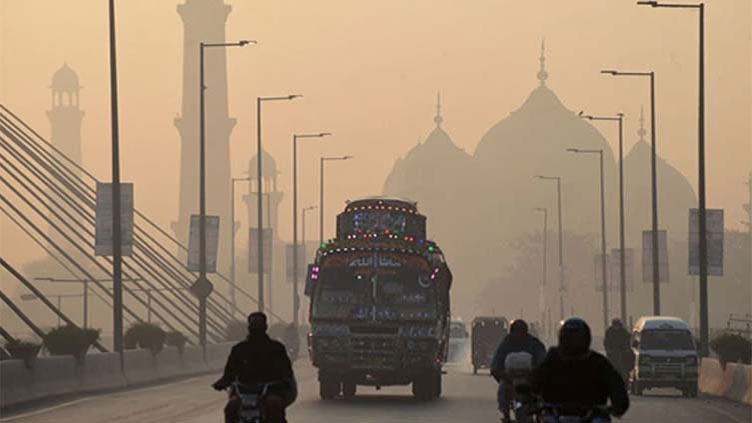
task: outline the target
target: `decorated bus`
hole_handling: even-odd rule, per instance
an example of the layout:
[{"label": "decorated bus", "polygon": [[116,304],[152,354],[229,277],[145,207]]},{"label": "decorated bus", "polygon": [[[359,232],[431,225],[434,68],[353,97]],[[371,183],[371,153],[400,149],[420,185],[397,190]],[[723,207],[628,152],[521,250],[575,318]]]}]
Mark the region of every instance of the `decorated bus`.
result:
[{"label": "decorated bus", "polygon": [[380,386],[412,384],[413,395],[427,401],[441,395],[442,366],[445,362],[448,348],[451,274],[440,248],[426,237],[426,218],[418,212],[416,203],[402,199],[377,197],[348,202],[343,212],[338,215],[336,238],[323,243],[317,251],[315,262],[309,267],[307,290],[311,300],[309,314],[310,325],[309,350],[313,365],[318,368],[321,399],[355,396],[357,385]]}]

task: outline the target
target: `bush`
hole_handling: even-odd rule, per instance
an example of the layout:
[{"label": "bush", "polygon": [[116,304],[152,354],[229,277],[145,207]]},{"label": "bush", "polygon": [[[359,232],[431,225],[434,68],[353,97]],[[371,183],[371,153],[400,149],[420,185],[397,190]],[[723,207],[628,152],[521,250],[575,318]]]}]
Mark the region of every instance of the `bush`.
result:
[{"label": "bush", "polygon": [[238,342],[243,340],[248,336],[247,322],[237,320],[235,321],[230,321],[227,325],[225,333],[225,339],[229,342]]},{"label": "bush", "polygon": [[37,356],[41,348],[41,345],[37,343],[22,341],[18,339],[9,340],[5,345],[5,350],[15,359],[21,359],[25,361],[28,368]]},{"label": "bush", "polygon": [[100,330],[89,328],[85,329],[71,325],[68,325],[55,328],[49,331],[44,340],[44,347],[53,355],[72,355],[79,359],[83,359],[88,349],[100,338]]},{"label": "bush", "polygon": [[134,342],[140,348],[149,350],[155,354],[161,351],[164,347],[167,335],[165,331],[156,324],[144,322],[138,322],[131,325],[126,331],[124,335],[124,344],[128,344],[130,341],[130,346],[134,346]]},{"label": "bush", "polygon": [[187,342],[187,338],[181,332],[177,331],[171,331],[166,334],[166,344],[169,346],[176,347],[181,354],[182,354],[184,347]]},{"label": "bush", "polygon": [[739,362],[750,364],[752,360],[752,343],[747,339],[737,334],[725,333],[713,339],[710,344],[711,349],[718,355],[720,360],[723,365],[730,362],[734,363]]}]

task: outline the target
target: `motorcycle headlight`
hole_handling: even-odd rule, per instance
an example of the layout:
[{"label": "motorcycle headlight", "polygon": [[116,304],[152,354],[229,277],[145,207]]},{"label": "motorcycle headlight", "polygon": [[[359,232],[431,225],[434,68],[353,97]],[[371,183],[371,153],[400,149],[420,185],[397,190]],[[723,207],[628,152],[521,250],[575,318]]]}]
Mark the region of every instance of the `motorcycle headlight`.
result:
[{"label": "motorcycle headlight", "polygon": [[686,359],[686,364],[690,366],[697,366],[698,362],[698,360],[697,356],[688,356]]},{"label": "motorcycle headlight", "polygon": [[646,355],[640,355],[639,358],[639,364],[644,365],[650,364],[650,357]]}]

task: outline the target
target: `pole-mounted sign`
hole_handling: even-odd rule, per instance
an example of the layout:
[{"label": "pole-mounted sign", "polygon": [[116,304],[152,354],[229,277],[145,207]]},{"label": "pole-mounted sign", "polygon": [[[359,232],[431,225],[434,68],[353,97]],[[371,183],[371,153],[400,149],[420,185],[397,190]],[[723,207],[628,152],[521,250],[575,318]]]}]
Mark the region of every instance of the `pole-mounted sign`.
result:
[{"label": "pole-mounted sign", "polygon": [[[218,241],[219,235],[219,216],[212,216],[206,215],[206,273],[216,273]],[[188,260],[187,267],[190,272],[200,272],[200,250],[199,246],[200,242],[200,215],[191,215]]]},{"label": "pole-mounted sign", "polygon": [[[113,206],[112,183],[97,183],[96,193],[95,242],[94,250],[96,256],[113,256]],[[121,232],[122,256],[131,256],[133,245],[134,200],[132,183],[120,183]]]},{"label": "pole-mounted sign", "polygon": [[[653,283],[653,254],[652,231],[647,230],[642,232],[642,274],[643,282],[648,283]],[[669,283],[669,267],[667,245],[667,234],[666,230],[658,230],[658,237],[659,283]]]},{"label": "pole-mounted sign", "polygon": [[[706,209],[707,274],[713,276],[723,276],[723,266],[724,262],[723,258],[724,228],[724,209]],[[699,228],[699,210],[692,207],[689,211],[689,275],[699,275],[700,259],[699,243],[700,239]]]}]

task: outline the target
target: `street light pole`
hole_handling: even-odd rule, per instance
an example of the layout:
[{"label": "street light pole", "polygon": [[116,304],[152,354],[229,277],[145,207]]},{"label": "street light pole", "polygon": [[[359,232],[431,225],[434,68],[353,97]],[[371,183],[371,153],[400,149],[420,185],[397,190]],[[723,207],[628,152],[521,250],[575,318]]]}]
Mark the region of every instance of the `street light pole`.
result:
[{"label": "street light pole", "polygon": [[588,150],[584,149],[568,148],[567,151],[576,153],[597,154],[599,155],[600,178],[600,188],[601,226],[601,257],[602,275],[603,297],[603,324],[604,332],[608,327],[608,285],[606,259],[606,237],[605,214],[604,170],[603,165],[603,149],[596,149]]},{"label": "street light pole", "polygon": [[564,319],[564,303],[565,281],[563,259],[562,207],[561,177],[536,175],[535,178],[543,180],[555,180],[557,184],[557,203],[558,225],[558,242],[559,274],[560,284],[559,288],[560,294],[559,298],[560,314],[560,320]]},{"label": "street light pole", "polygon": [[[205,92],[204,49],[209,48],[241,47],[251,43],[257,43],[253,41],[242,40],[236,43],[208,43],[200,42],[199,47],[199,153],[199,271],[197,283],[203,282],[208,284],[207,273],[206,248],[206,197],[205,152]],[[203,348],[205,354],[206,342],[206,298],[200,295],[199,300],[199,343]]]},{"label": "street light pole", "polygon": [[113,348],[120,356],[121,369],[123,365],[123,308],[122,283],[122,260],[121,227],[120,178],[119,149],[119,126],[118,107],[116,42],[115,19],[114,0],[109,0],[109,40],[110,74],[111,112],[111,138],[112,181],[113,257],[112,261],[113,267]]},{"label": "street light pole", "polygon": [[257,238],[258,258],[258,301],[259,311],[263,312],[265,308],[264,293],[263,242],[263,205],[262,196],[263,192],[262,169],[262,152],[261,107],[263,102],[268,101],[273,101],[292,100],[303,96],[294,94],[293,95],[273,97],[257,97],[257,176],[257,222],[258,234]]},{"label": "street light pole", "polygon": [[619,158],[619,221],[620,247],[619,258],[620,262],[619,266],[620,278],[620,293],[621,321],[627,323],[627,299],[625,261],[625,257],[624,199],[623,168],[623,120],[624,114],[618,113],[616,117],[608,117],[584,115],[580,116],[583,118],[596,121],[609,121],[618,122],[618,126],[619,136],[618,140]]},{"label": "street light pole", "polygon": [[299,304],[298,281],[298,240],[297,215],[298,211],[297,194],[297,143],[298,139],[311,138],[321,138],[332,134],[323,132],[315,134],[294,134],[293,137],[293,275],[293,323],[297,328],[299,321],[298,314]]},{"label": "street light pole", "polygon": [[652,228],[651,235],[652,249],[653,311],[654,316],[660,315],[660,278],[658,234],[658,198],[657,194],[656,141],[655,90],[655,74],[653,71],[647,72],[626,72],[615,70],[602,70],[601,73],[616,76],[630,76],[649,77],[650,83],[651,127],[651,200]]},{"label": "street light pole", "polygon": [[[301,239],[303,248],[302,249],[305,258],[306,244],[306,212],[313,210],[317,208],[317,206],[311,206],[303,208],[301,211],[302,217]],[[296,289],[295,299],[296,299],[294,306],[295,312],[297,317],[299,312],[300,302],[300,298],[298,293]]]},{"label": "street light pole", "polygon": [[548,208],[536,208],[535,210],[543,213],[543,266],[542,273],[541,296],[541,302],[542,310],[541,325],[545,325],[545,289],[547,282],[547,218]]},{"label": "street light pole", "polygon": [[242,181],[251,181],[250,177],[246,177],[244,178],[232,178],[231,189],[231,246],[230,250],[231,256],[231,267],[230,269],[231,273],[230,277],[231,281],[230,294],[230,300],[232,307],[232,315],[236,316],[237,312],[236,293],[236,266],[235,259],[236,261],[235,248],[235,214],[234,216],[235,208],[235,183]]},{"label": "street light pole", "polygon": [[660,3],[656,1],[638,1],[637,5],[645,5],[657,8],[678,8],[697,9],[699,13],[699,32],[698,107],[698,188],[699,240],[700,318],[700,339],[701,355],[706,357],[709,353],[708,291],[707,282],[707,243],[706,220],[706,197],[705,174],[705,88],[704,81],[705,77],[704,60],[704,3],[688,4],[680,4],[674,3],[670,4]]},{"label": "street light pole", "polygon": [[319,211],[320,209],[319,242],[320,246],[324,244],[324,161],[337,161],[348,160],[354,157],[352,156],[342,156],[340,157],[320,157],[320,198]]}]

